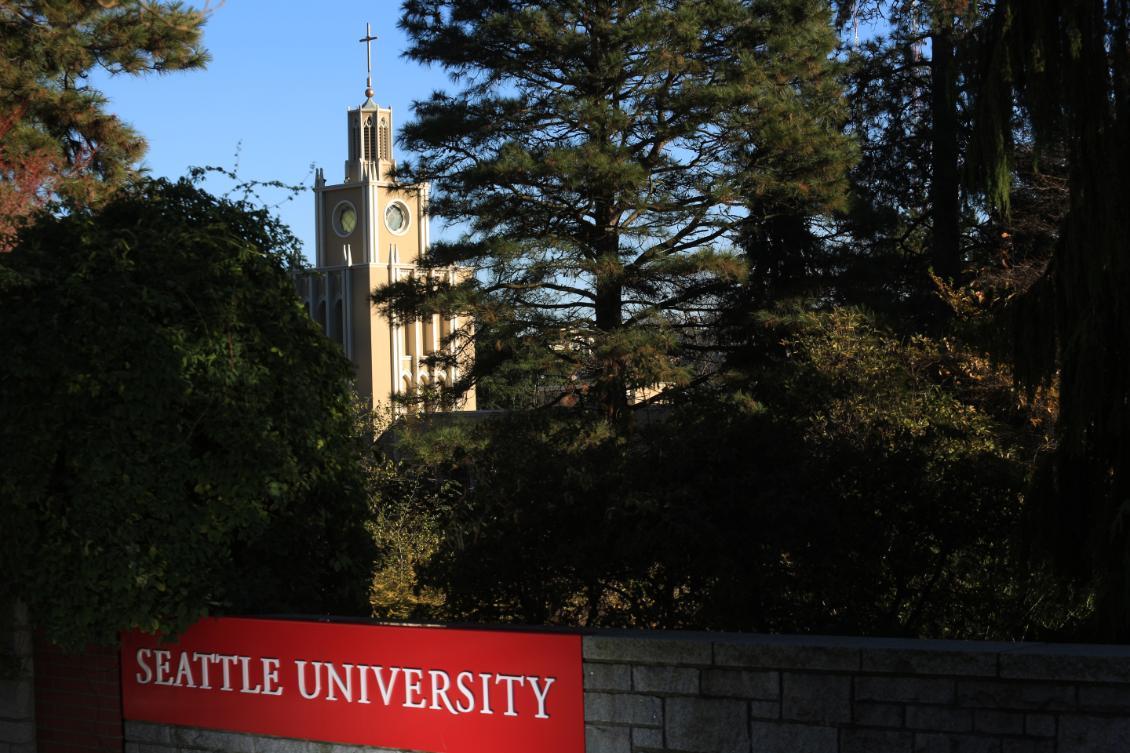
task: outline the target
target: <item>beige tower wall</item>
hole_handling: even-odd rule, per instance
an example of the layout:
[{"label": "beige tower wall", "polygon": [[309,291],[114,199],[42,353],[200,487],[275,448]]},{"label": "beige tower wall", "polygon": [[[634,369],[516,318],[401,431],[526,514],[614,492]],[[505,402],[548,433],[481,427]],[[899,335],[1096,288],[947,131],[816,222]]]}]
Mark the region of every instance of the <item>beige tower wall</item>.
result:
[{"label": "beige tower wall", "polygon": [[[380,255],[382,259],[393,260],[397,263],[413,265],[417,264],[421,255],[421,250],[426,242],[426,217],[421,210],[420,190],[399,188],[389,184],[379,184],[377,207],[379,222]],[[393,203],[403,205],[409,218],[408,225],[398,232],[394,233],[386,226],[386,215],[389,208]]]},{"label": "beige tower wall", "polygon": [[[452,330],[453,320],[434,317],[432,322],[413,322],[394,327],[371,303],[371,291],[395,281],[409,278],[420,272],[417,265],[429,245],[428,184],[402,186],[389,179],[394,166],[393,154],[392,111],[367,100],[364,106],[347,112],[348,145],[344,183],[327,185],[320,169],[317,175],[315,193],[317,246],[315,271],[298,282],[298,288],[313,317],[322,324],[324,331],[341,345],[356,367],[356,390],[376,407],[388,406],[392,395],[406,386],[413,390],[425,381],[433,384],[440,376],[447,385],[460,376],[459,369],[446,369],[443,374],[431,374],[421,360],[440,347],[442,336]],[[339,232],[340,209],[345,206],[352,207],[357,221],[349,232]],[[387,218],[390,206],[402,206],[405,222],[394,231]],[[460,409],[475,410],[476,400],[472,390]],[[340,324],[335,316],[338,299],[343,303],[343,313]],[[459,273],[445,269],[437,272],[454,280]]]},{"label": "beige tower wall", "polygon": [[[363,192],[360,186],[326,188],[320,195],[321,209],[320,213],[324,220],[322,227],[318,229],[321,243],[321,257],[317,263],[319,268],[345,266],[362,261],[365,244],[364,231],[364,213]],[[343,236],[336,230],[334,218],[338,208],[347,204],[353,207],[357,218],[356,225],[351,233]]]}]

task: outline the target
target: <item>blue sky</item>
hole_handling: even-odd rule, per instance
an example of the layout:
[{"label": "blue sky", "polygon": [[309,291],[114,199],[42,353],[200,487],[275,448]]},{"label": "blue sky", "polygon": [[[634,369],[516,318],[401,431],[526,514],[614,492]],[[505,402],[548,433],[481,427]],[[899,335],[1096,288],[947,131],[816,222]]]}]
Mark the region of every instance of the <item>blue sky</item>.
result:
[{"label": "blue sky", "polygon": [[[365,84],[365,48],[359,41],[368,21],[379,39],[374,45],[374,97],[381,105],[392,105],[397,127],[411,118],[410,102],[427,97],[433,89],[450,87],[444,72],[430,69],[400,58],[407,41],[395,26],[399,13],[398,0],[322,0],[316,3],[297,3],[262,0],[229,0],[212,10],[203,37],[213,60],[204,71],[135,77],[94,76],[91,83],[110,99],[109,109],[137,129],[150,144],[145,164],[153,176],[180,177],[192,166],[216,165],[232,169],[238,149],[241,178],[312,184],[311,163],[324,168],[328,182],[340,181],[345,157],[345,111],[362,103]],[[313,198],[309,191],[276,210],[303,243],[307,255],[314,253]],[[215,181],[208,187],[220,193],[229,185]],[[267,197],[271,204],[284,197],[278,194]]]},{"label": "blue sky", "polygon": [[[131,124],[148,140],[149,150],[144,163],[152,175],[176,178],[185,175],[189,167],[213,165],[233,169],[239,151],[238,172],[243,179],[313,185],[312,164],[323,168],[330,182],[340,181],[345,157],[345,111],[362,103],[365,84],[365,47],[359,42],[368,21],[379,38],[373,49],[375,99],[382,105],[392,105],[396,127],[411,119],[411,101],[426,98],[434,89],[451,88],[445,72],[402,59],[407,40],[396,27],[400,0],[320,0],[316,3],[269,0],[212,0],[203,38],[213,60],[205,70],[139,77],[94,75],[91,83],[109,97],[109,110]],[[312,192],[308,191],[274,210],[302,242],[308,259],[314,249],[314,216]],[[212,181],[207,186],[218,194],[230,188],[230,183]],[[268,205],[281,201],[286,194],[265,195]],[[433,227],[433,238],[443,237],[443,227]],[[187,4],[202,8],[206,0],[193,0]],[[397,159],[409,156],[397,148]]]}]

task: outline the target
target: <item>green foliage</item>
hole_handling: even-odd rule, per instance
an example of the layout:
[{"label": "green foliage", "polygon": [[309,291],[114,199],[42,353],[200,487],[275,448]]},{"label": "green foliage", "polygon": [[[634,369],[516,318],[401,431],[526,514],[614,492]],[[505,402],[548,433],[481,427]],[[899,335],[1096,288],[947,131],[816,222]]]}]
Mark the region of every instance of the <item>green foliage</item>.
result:
[{"label": "green foliage", "polygon": [[473,315],[480,343],[473,378],[495,377],[494,398],[501,404],[523,404],[506,393],[506,379],[531,380],[550,399],[565,393],[611,417],[621,417],[630,391],[683,383],[693,376],[684,347],[708,339],[708,322],[749,269],[739,249],[741,232],[768,214],[783,212],[805,217],[840,206],[844,194],[843,167],[855,154],[840,130],[843,115],[827,5],[819,0],[701,0],[674,4],[657,0],[511,3],[498,0],[407,0],[400,23],[411,39],[408,58],[444,67],[463,88],[453,94],[438,92],[416,106],[417,120],[404,128],[404,145],[423,156],[407,174],[436,183],[431,210],[441,218],[467,223],[470,232],[458,242],[435,245],[428,263],[465,265],[477,272],[453,288],[409,281],[377,292],[376,302],[405,317],[440,310]]},{"label": "green foliage", "polygon": [[4,323],[0,386],[5,419],[0,432],[0,519],[5,520],[5,545],[0,556],[0,601],[22,599],[50,639],[73,645],[114,638],[119,628],[177,632],[207,611],[361,611],[372,559],[371,542],[362,526],[367,512],[366,444],[354,414],[348,361],[317,330],[295,294],[289,270],[298,250],[292,235],[265,212],[209,196],[189,183],[145,182],[98,210],[45,219],[24,233],[15,251],[0,258],[0,318]]},{"label": "green foliage", "polygon": [[[138,0],[4,0],[0,5],[0,125],[0,206],[9,191],[24,190],[24,201],[34,201],[37,193],[48,193],[73,206],[103,200],[132,175],[146,145],[134,130],[105,110],[105,96],[89,85],[87,75],[97,67],[114,74],[162,73],[200,68],[208,61],[199,41],[206,13],[177,2]],[[35,185],[21,185],[30,169],[39,172]]]},{"label": "green foliage", "polygon": [[487,422],[420,436],[404,445],[418,450],[415,463],[462,485],[461,493],[438,510],[443,540],[426,566],[418,569],[423,584],[446,594],[445,603],[432,613],[451,619],[779,631],[1015,638],[1057,633],[1079,622],[1086,593],[1078,597],[1042,572],[1030,573],[1013,548],[1032,440],[1021,413],[995,399],[1009,388],[985,361],[956,354],[943,343],[920,338],[903,344],[857,311],[818,313],[783,309],[762,316],[756,325],[768,352],[724,386],[671,409],[637,412],[635,433],[626,436],[580,411],[556,410],[506,414]]},{"label": "green foliage", "polygon": [[441,542],[440,522],[459,490],[456,482],[430,475],[426,465],[415,466],[381,455],[373,468],[372,513],[367,526],[380,554],[374,570],[369,597],[372,615],[378,619],[417,620],[435,620],[440,615],[444,600],[444,592],[420,584],[418,570],[433,557]]},{"label": "green foliage", "polygon": [[1033,495],[1037,545],[1063,571],[1098,586],[1096,635],[1108,640],[1130,638],[1130,533],[1124,523],[1130,490],[1130,410],[1126,410],[1130,384],[1130,312],[1123,301],[1130,282],[1127,245],[1130,229],[1126,205],[1130,185],[1130,5],[1124,0],[1039,3],[999,0],[982,45],[974,183],[994,204],[1007,211],[1013,174],[1002,170],[1016,155],[1015,121],[1023,117],[1036,159],[1059,156],[1065,162],[1068,185],[1064,216],[1055,235],[1054,254],[1016,307],[1022,311],[1011,351],[1018,375],[1032,388],[1054,384],[1061,398],[1056,447],[1048,454]]}]

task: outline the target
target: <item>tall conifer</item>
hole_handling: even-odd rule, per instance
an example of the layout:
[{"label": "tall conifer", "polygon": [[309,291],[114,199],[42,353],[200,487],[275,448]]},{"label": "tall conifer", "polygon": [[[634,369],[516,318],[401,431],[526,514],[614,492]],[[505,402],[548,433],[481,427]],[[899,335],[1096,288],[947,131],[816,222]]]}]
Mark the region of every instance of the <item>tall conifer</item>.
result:
[{"label": "tall conifer", "polygon": [[146,146],[143,139],[131,128],[106,110],[106,98],[88,82],[90,71],[100,68],[113,75],[164,72],[202,67],[207,59],[199,41],[205,14],[177,2],[157,2],[146,0],[0,0],[0,250],[22,218],[41,205],[58,199],[75,206],[99,200],[131,175]]},{"label": "tall conifer", "polygon": [[404,129],[404,145],[422,155],[411,176],[436,182],[433,213],[466,226],[467,234],[458,242],[435,245],[430,263],[468,265],[479,272],[454,290],[407,283],[378,292],[376,299],[403,317],[443,308],[471,314],[479,331],[477,374],[501,370],[523,374],[599,408],[610,420],[622,416],[633,390],[686,383],[697,369],[682,347],[706,341],[721,298],[745,277],[748,266],[738,250],[738,233],[785,213],[803,217],[838,204],[853,147],[840,132],[842,115],[828,3],[817,0],[406,0],[401,21],[411,40],[407,57],[443,67],[461,87],[454,93],[438,92],[416,106],[417,119]]},{"label": "tall conifer", "polygon": [[1018,320],[1015,361],[1018,378],[1031,385],[1048,382],[1059,389],[1058,444],[1037,478],[1033,496],[1042,541],[1061,566],[1096,583],[1101,638],[1125,640],[1130,634],[1130,413],[1130,310],[1125,301],[1130,285],[1130,215],[1127,210],[1130,193],[1130,0],[999,0],[986,41],[977,105],[978,124],[972,163],[977,184],[1004,213],[1009,209],[1017,106],[1029,117],[1038,161],[1057,149],[1066,151],[1070,197],[1053,256],[1042,277],[1017,303],[1026,314]]}]

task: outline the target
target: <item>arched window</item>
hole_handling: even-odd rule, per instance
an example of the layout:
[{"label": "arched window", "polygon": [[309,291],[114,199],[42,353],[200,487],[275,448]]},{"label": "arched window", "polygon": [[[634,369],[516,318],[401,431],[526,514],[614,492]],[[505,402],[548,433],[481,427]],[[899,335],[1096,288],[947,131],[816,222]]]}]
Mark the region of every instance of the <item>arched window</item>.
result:
[{"label": "arched window", "polygon": [[327,322],[326,317],[326,304],[324,300],[319,302],[317,309],[317,315],[316,320],[323,333],[327,333],[326,326]]},{"label": "arched window", "polygon": [[374,161],[378,158],[377,130],[373,126],[373,120],[371,116],[366,119],[365,136],[365,160]]}]

